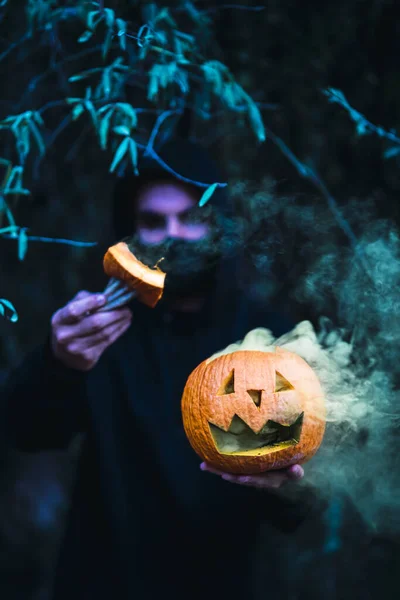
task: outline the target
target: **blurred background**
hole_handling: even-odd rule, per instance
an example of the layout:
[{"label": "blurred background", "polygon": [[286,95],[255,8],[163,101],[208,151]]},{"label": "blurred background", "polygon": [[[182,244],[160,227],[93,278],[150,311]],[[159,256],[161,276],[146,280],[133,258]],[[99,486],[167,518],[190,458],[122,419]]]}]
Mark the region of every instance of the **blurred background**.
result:
[{"label": "blurred background", "polygon": [[[397,133],[400,123],[400,22],[396,0],[271,0],[263,2],[151,2],[108,0],[90,7],[99,13],[90,24],[87,3],[49,0],[3,0],[0,4],[0,74],[2,82],[0,144],[1,176],[0,296],[13,304],[19,320],[0,319],[0,380],[48,335],[50,316],[80,290],[99,291],[105,283],[101,261],[104,249],[113,237],[110,223],[112,192],[118,174],[134,166],[134,153],[123,155],[111,173],[123,136],[105,124],[108,107],[118,102],[126,107],[114,114],[114,127],[127,127],[140,155],[153,133],[160,140],[177,134],[202,143],[223,164],[233,200],[248,232],[249,266],[247,282],[263,302],[284,304],[298,321],[308,319],[316,325],[322,315],[340,326],[349,316],[348,299],[334,292],[344,275],[339,266],[358,236],[372,223],[383,238],[398,239],[400,178]],[[47,600],[80,440],[68,453],[19,454],[3,448],[0,478],[0,598]],[[345,564],[345,551],[340,559],[326,540],[336,513],[334,509],[312,534],[302,535],[286,547],[287,558],[300,553],[310,560],[298,576],[298,589],[318,579],[326,585],[309,598],[342,598],[345,585],[340,593],[328,578]],[[376,597],[393,598],[398,596],[391,586],[399,560],[399,535],[386,534],[369,544],[369,563],[375,572]],[[317,283],[311,276],[328,252],[336,269],[320,270]],[[399,327],[395,301],[391,306],[390,327]],[[393,376],[399,376],[392,353],[387,359]],[[318,551],[325,543],[327,549],[322,565]],[[341,102],[336,100],[327,90],[341,91]],[[137,126],[126,105],[136,108]],[[393,297],[398,295],[395,278],[390,286]],[[398,256],[391,255],[394,267],[399,265]],[[315,572],[317,556],[321,574]],[[12,310],[4,304],[7,318]]]}]

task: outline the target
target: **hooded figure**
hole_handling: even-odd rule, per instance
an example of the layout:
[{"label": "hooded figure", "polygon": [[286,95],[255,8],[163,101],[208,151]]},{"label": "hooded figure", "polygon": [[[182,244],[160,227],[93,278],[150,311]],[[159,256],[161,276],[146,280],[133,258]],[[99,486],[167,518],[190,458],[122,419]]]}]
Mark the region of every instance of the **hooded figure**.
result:
[{"label": "hooded figure", "polygon": [[[212,247],[212,258],[199,273],[193,272],[189,287],[199,283],[206,299],[199,311],[184,313],[174,310],[169,302],[161,302],[153,309],[132,301],[133,322],[128,331],[108,348],[94,368],[86,373],[66,367],[53,355],[49,341],[38,347],[10,377],[3,394],[5,412],[3,420],[10,443],[21,450],[31,452],[66,448],[79,432],[84,434],[70,507],[55,572],[53,600],[158,599],[168,594],[176,600],[256,598],[253,581],[264,581],[267,591],[281,596],[288,575],[279,566],[279,554],[275,535],[285,535],[295,530],[317,504],[313,496],[295,503],[274,492],[236,485],[199,469],[200,461],[186,439],[180,414],[180,400],[187,377],[199,363],[215,352],[238,340],[255,327],[267,327],[279,336],[294,325],[266,308],[261,312],[238,288],[229,242]],[[201,149],[186,142],[173,142],[159,151],[159,155],[175,174],[148,160],[140,167],[140,176],[123,178],[116,186],[114,209],[116,241],[131,236],[135,228],[135,197],[147,182],[182,177],[202,183],[224,182],[214,165]],[[217,234],[221,234],[221,223],[231,223],[230,207],[225,188],[219,188],[211,199]],[[268,552],[261,555],[257,551],[258,535],[266,527],[271,541]]]}]

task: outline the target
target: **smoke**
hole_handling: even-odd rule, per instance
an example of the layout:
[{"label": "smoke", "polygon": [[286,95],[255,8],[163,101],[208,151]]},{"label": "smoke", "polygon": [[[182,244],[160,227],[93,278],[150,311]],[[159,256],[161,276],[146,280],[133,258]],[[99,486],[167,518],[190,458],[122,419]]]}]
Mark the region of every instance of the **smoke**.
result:
[{"label": "smoke", "polygon": [[[399,491],[400,470],[399,451],[396,443],[400,429],[399,393],[400,373],[399,344],[400,334],[400,243],[398,231],[391,220],[378,218],[372,201],[351,199],[343,209],[343,214],[357,235],[358,247],[352,247],[321,200],[311,203],[308,199],[276,198],[269,185],[265,193],[247,194],[248,208],[242,209],[243,231],[261,231],[262,236],[250,235],[247,244],[251,261],[254,267],[252,289],[261,291],[265,298],[272,298],[283,284],[289,300],[302,304],[315,316],[315,323],[304,319],[290,332],[277,340],[269,330],[255,329],[244,338],[221,352],[229,352],[241,349],[269,351],[281,346],[298,354],[314,369],[324,390],[327,408],[327,427],[323,443],[314,458],[305,465],[306,475],[303,482],[314,486],[320,493],[329,495],[339,490],[349,496],[370,526],[380,531],[400,531]],[[242,183],[241,194],[248,188]],[[257,215],[258,229],[252,216]],[[267,279],[270,286],[262,286]]]}]

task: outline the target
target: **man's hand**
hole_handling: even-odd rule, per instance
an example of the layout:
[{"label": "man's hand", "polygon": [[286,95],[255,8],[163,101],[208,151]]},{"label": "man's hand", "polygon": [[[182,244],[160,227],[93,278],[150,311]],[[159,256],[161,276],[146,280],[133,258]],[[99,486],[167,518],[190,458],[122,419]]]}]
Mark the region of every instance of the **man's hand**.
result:
[{"label": "man's hand", "polygon": [[80,291],[67,305],[57,311],[51,319],[52,335],[51,345],[54,356],[62,362],[65,366],[82,371],[87,371],[93,368],[107,348],[117,340],[130,327],[132,316],[131,310],[126,307],[105,312],[96,312],[97,309],[105,305],[106,297],[101,294],[92,294],[86,291]]},{"label": "man's hand", "polygon": [[260,489],[277,489],[289,482],[301,479],[304,475],[304,470],[300,465],[296,464],[284,469],[249,475],[238,475],[226,473],[218,470],[203,462],[200,466],[201,470],[220,475],[225,480],[242,485],[253,487]]}]

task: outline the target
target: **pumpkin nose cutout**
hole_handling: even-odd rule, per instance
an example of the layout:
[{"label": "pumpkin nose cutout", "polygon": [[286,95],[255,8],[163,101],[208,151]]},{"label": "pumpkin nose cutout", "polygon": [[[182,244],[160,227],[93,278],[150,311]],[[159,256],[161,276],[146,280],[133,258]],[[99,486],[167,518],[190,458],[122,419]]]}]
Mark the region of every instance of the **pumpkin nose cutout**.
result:
[{"label": "pumpkin nose cutout", "polygon": [[247,390],[247,392],[253,401],[256,406],[259,407],[261,403],[261,400],[262,390]]}]

